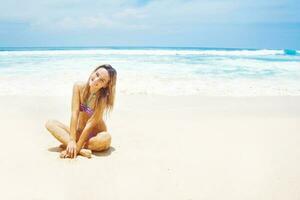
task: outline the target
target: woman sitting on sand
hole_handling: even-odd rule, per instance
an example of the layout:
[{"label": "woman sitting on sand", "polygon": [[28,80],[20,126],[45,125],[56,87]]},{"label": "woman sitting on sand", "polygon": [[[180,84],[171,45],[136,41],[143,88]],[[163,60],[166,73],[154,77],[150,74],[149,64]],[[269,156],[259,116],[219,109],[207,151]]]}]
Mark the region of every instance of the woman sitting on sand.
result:
[{"label": "woman sitting on sand", "polygon": [[84,83],[76,82],[73,87],[72,104],[72,111],[70,128],[57,120],[48,120],[45,125],[48,131],[58,140],[62,143],[61,147],[64,149],[59,156],[62,158],[76,158],[77,154],[90,158],[93,151],[100,151],[108,149],[111,143],[111,137],[104,122],[103,117],[104,110],[107,112],[113,109],[115,94],[115,90],[117,74],[116,70],[109,64],[99,66],[93,70],[86,84]]}]

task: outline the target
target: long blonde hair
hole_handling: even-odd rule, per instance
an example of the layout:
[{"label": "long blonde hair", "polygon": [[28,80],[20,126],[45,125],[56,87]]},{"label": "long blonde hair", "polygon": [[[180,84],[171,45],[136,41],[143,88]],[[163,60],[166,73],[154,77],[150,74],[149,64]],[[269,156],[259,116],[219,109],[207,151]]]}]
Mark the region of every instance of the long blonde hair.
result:
[{"label": "long blonde hair", "polygon": [[[97,67],[93,70],[91,74],[98,70],[100,68],[105,68],[108,72],[110,78],[107,84],[107,87],[103,88],[100,89],[96,92],[97,96],[96,102],[94,106],[94,112],[89,121],[96,122],[100,120],[100,119],[103,115],[104,111],[106,111],[106,118],[108,113],[109,113],[113,110],[115,98],[117,74],[116,70],[110,65],[108,64],[104,64]],[[81,97],[81,102],[86,102],[86,101],[90,94],[90,88],[89,84],[90,76],[87,82],[84,87],[82,96]]]}]

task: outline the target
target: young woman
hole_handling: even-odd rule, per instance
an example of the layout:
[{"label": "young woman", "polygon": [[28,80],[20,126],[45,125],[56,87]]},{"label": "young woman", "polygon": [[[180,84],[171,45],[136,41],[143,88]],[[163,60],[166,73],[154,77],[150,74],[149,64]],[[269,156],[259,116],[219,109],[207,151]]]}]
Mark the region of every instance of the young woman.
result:
[{"label": "young woman", "polygon": [[76,158],[77,154],[90,158],[93,151],[102,151],[108,149],[111,143],[111,137],[104,122],[103,117],[104,111],[108,112],[112,110],[114,104],[117,73],[115,69],[109,64],[99,66],[93,70],[86,83],[77,82],[73,85],[72,106],[72,111],[70,128],[57,120],[48,120],[45,125],[47,129],[56,139],[62,143],[61,147],[64,149],[59,156],[62,158]]}]

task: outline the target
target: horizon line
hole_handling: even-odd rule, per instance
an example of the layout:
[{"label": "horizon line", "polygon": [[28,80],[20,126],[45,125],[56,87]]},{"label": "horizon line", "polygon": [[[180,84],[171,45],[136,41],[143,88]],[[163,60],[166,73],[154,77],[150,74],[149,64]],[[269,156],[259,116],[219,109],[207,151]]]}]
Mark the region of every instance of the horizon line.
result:
[{"label": "horizon line", "polygon": [[191,46],[158,46],[160,45],[151,46],[131,45],[133,46],[119,45],[120,46],[115,45],[95,46],[87,46],[85,45],[81,46],[75,45],[77,46],[0,46],[0,48],[177,48],[196,49],[235,49],[258,50],[294,50],[298,51],[298,49],[288,49],[284,48],[280,49],[276,48],[256,48],[238,47],[219,47]]}]

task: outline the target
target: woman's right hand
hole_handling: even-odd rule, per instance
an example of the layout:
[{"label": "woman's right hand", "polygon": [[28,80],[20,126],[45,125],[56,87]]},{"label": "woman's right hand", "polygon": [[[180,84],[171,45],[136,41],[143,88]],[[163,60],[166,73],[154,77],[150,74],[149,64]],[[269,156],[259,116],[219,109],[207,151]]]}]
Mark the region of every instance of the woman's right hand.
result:
[{"label": "woman's right hand", "polygon": [[70,140],[68,143],[66,150],[66,155],[71,158],[76,158],[77,154],[77,149],[76,149],[77,147],[76,142],[74,140]]}]

